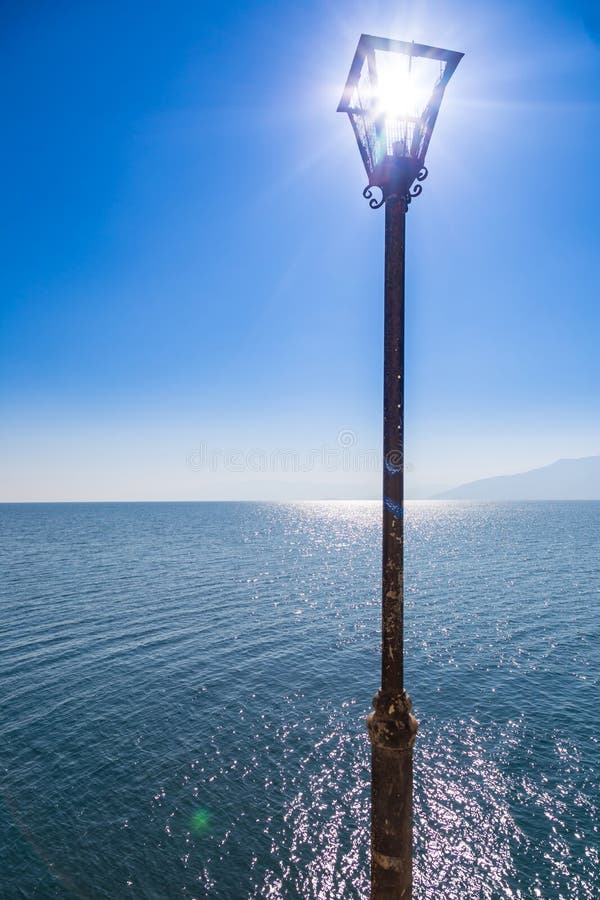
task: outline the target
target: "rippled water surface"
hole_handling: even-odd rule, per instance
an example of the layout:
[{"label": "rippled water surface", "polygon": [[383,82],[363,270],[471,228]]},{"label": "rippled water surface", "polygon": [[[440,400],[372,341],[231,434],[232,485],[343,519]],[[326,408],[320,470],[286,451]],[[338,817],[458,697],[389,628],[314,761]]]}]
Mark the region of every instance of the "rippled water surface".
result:
[{"label": "rippled water surface", "polygon": [[[167,898],[365,898],[368,878],[368,744],[363,720],[378,684],[380,513],[376,503],[252,504],[253,503],[0,505],[0,566],[2,719],[0,736],[2,897]],[[600,898],[598,749],[600,503],[410,503],[407,513],[407,682],[421,726],[415,752],[416,898]]]}]

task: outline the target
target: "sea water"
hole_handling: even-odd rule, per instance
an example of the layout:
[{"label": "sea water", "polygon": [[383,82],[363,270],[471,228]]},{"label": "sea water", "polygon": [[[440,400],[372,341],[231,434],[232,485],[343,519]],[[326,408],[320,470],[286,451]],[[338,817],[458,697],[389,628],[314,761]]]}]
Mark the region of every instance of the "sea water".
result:
[{"label": "sea water", "polygon": [[[364,898],[368,895],[369,749],[364,720],[379,682],[381,508],[374,502],[307,503],[41,504],[0,506],[0,678],[2,689],[0,749],[0,838],[3,848],[0,897],[81,898]],[[421,726],[415,747],[415,898],[600,898],[599,741],[600,597],[600,503],[414,502],[406,509],[406,682]]]}]

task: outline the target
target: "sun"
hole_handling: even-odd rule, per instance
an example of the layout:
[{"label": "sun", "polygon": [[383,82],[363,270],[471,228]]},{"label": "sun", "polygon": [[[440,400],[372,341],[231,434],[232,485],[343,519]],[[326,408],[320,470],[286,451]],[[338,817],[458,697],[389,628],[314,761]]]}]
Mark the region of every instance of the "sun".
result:
[{"label": "sun", "polygon": [[372,99],[376,115],[391,119],[418,119],[422,114],[430,98],[436,81],[439,76],[439,62],[432,60],[400,55],[388,52],[379,52],[377,56],[377,85],[373,88]]}]

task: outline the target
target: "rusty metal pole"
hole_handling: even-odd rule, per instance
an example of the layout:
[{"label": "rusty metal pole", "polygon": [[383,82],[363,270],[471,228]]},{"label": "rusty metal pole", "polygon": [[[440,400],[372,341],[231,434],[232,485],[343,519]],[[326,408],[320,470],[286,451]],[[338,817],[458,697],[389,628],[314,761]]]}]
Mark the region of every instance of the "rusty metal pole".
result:
[{"label": "rusty metal pole", "polygon": [[[372,748],[371,880],[371,900],[410,900],[412,896],[412,755],[417,726],[403,681],[404,407],[404,344],[405,220],[408,204],[423,191],[421,183],[428,175],[425,158],[445,90],[463,54],[449,50],[361,34],[337,111],[348,114],[369,182],[362,193],[372,210],[385,205],[385,305],[383,531],[382,614],[382,680],[367,721]],[[387,102],[386,86],[397,89],[399,100],[404,92],[403,84],[378,64],[378,54],[406,63],[409,77],[414,59],[438,60],[441,71],[418,115],[397,112]],[[381,200],[373,191],[381,191]]]},{"label": "rusty metal pole", "polygon": [[417,729],[416,719],[411,715],[411,700],[404,689],[403,670],[403,649],[404,437],[404,304],[405,282],[405,223],[408,193],[403,190],[388,197],[385,204],[385,326],[384,349],[384,442],[382,596],[382,686],[373,699],[374,710],[367,719],[372,752],[371,865],[371,900],[408,900],[412,897],[413,777],[413,745]]}]

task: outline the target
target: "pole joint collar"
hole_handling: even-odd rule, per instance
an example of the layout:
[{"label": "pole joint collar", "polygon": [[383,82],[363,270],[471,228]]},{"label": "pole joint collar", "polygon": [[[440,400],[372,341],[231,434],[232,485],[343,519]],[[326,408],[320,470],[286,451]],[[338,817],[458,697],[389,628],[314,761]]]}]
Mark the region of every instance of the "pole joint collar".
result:
[{"label": "pole joint collar", "polygon": [[367,718],[367,725],[372,745],[388,749],[403,750],[411,750],[418,730],[417,719],[411,714],[412,703],[406,691],[393,694],[379,690],[373,700],[374,711]]}]

